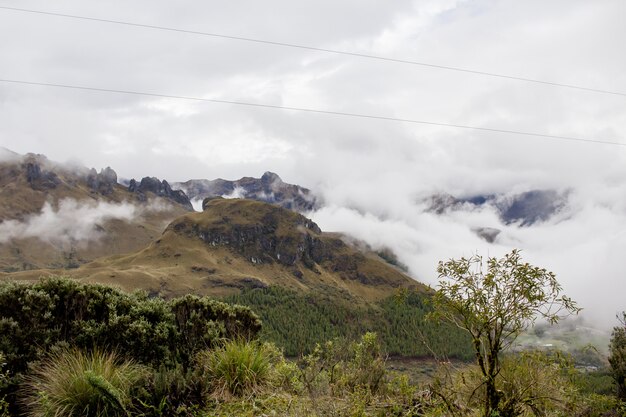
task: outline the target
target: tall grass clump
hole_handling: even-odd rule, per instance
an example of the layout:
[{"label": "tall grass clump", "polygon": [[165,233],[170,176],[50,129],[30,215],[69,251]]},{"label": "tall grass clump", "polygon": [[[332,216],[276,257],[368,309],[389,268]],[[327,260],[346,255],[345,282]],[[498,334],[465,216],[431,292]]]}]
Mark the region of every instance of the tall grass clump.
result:
[{"label": "tall grass clump", "polygon": [[239,339],[225,342],[222,346],[213,350],[203,351],[198,354],[197,360],[210,387],[213,394],[219,397],[238,396],[255,393],[270,383],[272,379],[272,366],[278,351],[272,346],[254,341],[250,342]]},{"label": "tall grass clump", "polygon": [[[0,391],[4,391],[7,383],[8,378],[8,374],[3,370],[6,364],[4,360],[4,354],[0,351]],[[9,405],[4,395],[0,395],[0,417],[8,417],[9,415],[8,407]]]},{"label": "tall grass clump", "polygon": [[121,360],[117,354],[100,351],[86,352],[76,349],[60,349],[35,366],[31,374],[27,377],[22,390],[22,403],[30,417],[66,417],[80,416],[84,417],[117,416],[128,416],[127,408],[130,403],[129,390],[143,379],[147,372],[145,368],[132,362]]}]

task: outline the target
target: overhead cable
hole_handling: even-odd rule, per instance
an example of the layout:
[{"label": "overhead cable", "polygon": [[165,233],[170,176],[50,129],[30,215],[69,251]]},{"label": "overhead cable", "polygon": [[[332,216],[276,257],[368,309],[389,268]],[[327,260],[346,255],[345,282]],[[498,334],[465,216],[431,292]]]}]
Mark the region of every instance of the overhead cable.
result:
[{"label": "overhead cable", "polygon": [[0,79],[0,82],[15,84],[61,88],[97,92],[122,94],[192,101],[234,105],[260,108],[264,108],[329,115],[366,119],[370,119],[445,127],[469,130],[501,133],[524,136],[538,137],[558,140],[582,142],[621,146],[626,146],[626,143],[605,140],[546,134],[537,132],[529,132],[488,127],[483,127],[441,122],[394,117],[366,114],[298,107],[275,105],[270,104],[207,98],[156,93],[85,86],[10,79]]},{"label": "overhead cable", "polygon": [[92,17],[13,7],[0,6],[0,9],[28,13],[75,19],[143,28],[219,38],[240,41],[307,50],[350,56],[368,59],[433,68],[498,78],[538,84],[586,91],[596,93],[620,96],[626,97],[626,93],[577,85],[530,78],[513,75],[431,63],[366,54],[311,46],[246,37],[199,31],[155,25],[144,24],[133,22]]}]

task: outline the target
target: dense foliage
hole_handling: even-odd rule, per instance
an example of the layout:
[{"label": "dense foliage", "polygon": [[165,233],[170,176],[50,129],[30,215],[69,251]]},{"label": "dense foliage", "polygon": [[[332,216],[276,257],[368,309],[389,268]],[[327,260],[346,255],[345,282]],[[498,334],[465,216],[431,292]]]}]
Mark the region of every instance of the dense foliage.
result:
[{"label": "dense foliage", "polygon": [[262,318],[264,325],[260,336],[284,349],[286,356],[296,356],[311,352],[315,345],[336,338],[354,339],[369,331],[379,334],[383,348],[388,354],[413,357],[442,356],[468,359],[473,356],[468,336],[458,329],[446,323],[437,323],[424,319],[433,308],[429,305],[429,295],[423,293],[411,291],[387,298],[376,304],[362,304],[329,289],[327,293],[300,293],[280,287],[267,287],[269,288],[247,290],[238,295],[228,297],[227,301],[249,306]]},{"label": "dense foliage", "polygon": [[124,356],[144,364],[172,366],[176,364],[188,365],[195,352],[214,345],[223,338],[252,337],[260,330],[261,324],[257,316],[248,308],[190,295],[168,301],[158,298],[150,298],[144,293],[129,294],[110,287],[92,284],[82,284],[73,280],[55,278],[43,280],[35,284],[5,283],[0,284],[0,350],[4,355],[7,370],[15,383],[30,363],[40,359],[55,346],[70,345],[74,347],[88,349],[98,347],[114,350]]},{"label": "dense foliage", "polygon": [[[300,337],[299,346],[309,346],[303,338],[323,334],[352,335],[361,329],[378,326],[381,336],[370,332],[348,338],[327,336],[296,361],[287,359],[273,344],[252,340],[259,330],[260,321],[249,309],[191,296],[166,301],[139,294],[126,294],[106,287],[56,279],[28,285],[0,284],[0,417],[31,415],[135,416],[140,417],[175,416],[183,417],[280,415],[285,416],[475,416],[480,407],[475,394],[483,389],[480,370],[460,364],[448,374],[450,385],[415,385],[406,374],[396,374],[386,366],[387,354],[382,335],[386,337],[387,350],[424,349],[422,337],[434,344],[458,343],[447,352],[461,351],[462,339],[448,327],[438,327],[423,319],[430,309],[427,295],[409,292],[368,307],[346,297],[337,302],[337,293],[305,295],[275,288],[246,292],[282,320],[265,337],[280,333],[288,341],[290,325]],[[567,417],[624,417],[626,408],[615,396],[604,395],[611,384],[599,388],[597,382],[607,375],[586,373],[562,367],[556,356],[515,355],[505,358],[500,374],[503,404],[510,404],[511,416],[549,415]],[[280,302],[303,306],[288,314]],[[402,342],[412,332],[420,336]],[[443,397],[453,401],[453,413]],[[321,319],[320,328],[308,324]],[[409,366],[419,367],[417,360]]]}]

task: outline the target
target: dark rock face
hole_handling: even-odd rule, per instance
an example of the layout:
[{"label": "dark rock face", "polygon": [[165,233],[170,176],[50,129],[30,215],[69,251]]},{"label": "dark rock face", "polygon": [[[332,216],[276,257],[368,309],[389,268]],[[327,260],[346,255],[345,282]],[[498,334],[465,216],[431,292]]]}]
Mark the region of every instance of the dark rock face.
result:
[{"label": "dark rock face", "polygon": [[92,168],[87,175],[86,181],[88,186],[94,191],[99,193],[103,195],[108,195],[112,193],[117,182],[117,175],[115,171],[109,167],[102,169],[98,174],[94,168]]},{"label": "dark rock face", "polygon": [[494,243],[497,237],[501,232],[501,230],[495,228],[485,227],[480,227],[472,230],[480,237],[489,243]]},{"label": "dark rock face", "polygon": [[138,199],[141,201],[146,201],[147,199],[146,193],[149,192],[161,197],[166,198],[183,206],[191,212],[193,208],[189,199],[185,193],[181,190],[173,190],[166,180],[161,181],[155,177],[144,177],[139,184],[133,178],[129,184],[128,191],[136,194]]},{"label": "dark rock face", "polygon": [[383,284],[393,286],[401,285],[406,278],[396,271],[393,279],[377,266],[371,267],[374,261],[344,242],[340,236],[323,234],[317,224],[304,216],[287,209],[266,203],[239,199],[222,199],[218,198],[205,201],[205,210],[201,213],[190,214],[179,218],[170,224],[164,234],[172,233],[193,240],[198,240],[210,248],[224,248],[237,254],[253,265],[274,265],[283,267],[299,280],[320,274],[322,270],[334,273],[344,280],[369,285]]},{"label": "dark rock face", "polygon": [[565,206],[566,202],[565,198],[555,191],[551,190],[534,190],[517,195],[512,201],[501,204],[501,217],[506,224],[518,222],[523,226],[528,226],[538,222],[547,220]]},{"label": "dark rock face", "polygon": [[[231,222],[226,216],[220,223],[202,227],[198,224],[190,225],[184,222],[177,223],[171,226],[175,232],[185,234],[191,237],[197,237],[210,246],[227,246],[241,254],[253,264],[278,263],[287,266],[294,266],[298,261],[310,268],[322,261],[327,252],[319,238],[314,235],[322,233],[318,226],[312,221],[303,217],[295,227],[302,227],[301,232],[280,235],[276,232],[280,226],[278,217],[270,212],[264,216],[258,224],[240,224]],[[313,232],[308,234],[306,230]]]},{"label": "dark rock face", "polygon": [[315,209],[318,205],[318,201],[308,189],[295,185],[284,183],[276,173],[266,172],[259,178],[245,177],[235,181],[230,181],[221,179],[211,180],[192,180],[182,183],[176,183],[175,186],[185,190],[190,199],[203,199],[224,196],[233,196],[265,202],[299,212],[306,212]]},{"label": "dark rock face", "polygon": [[533,190],[511,196],[497,195],[480,195],[462,199],[446,194],[434,195],[427,200],[429,211],[441,214],[448,210],[471,210],[486,205],[494,207],[503,223],[507,224],[518,223],[522,226],[529,226],[549,219],[567,205],[567,192],[558,192],[554,190]]},{"label": "dark rock face", "polygon": [[40,191],[50,190],[55,188],[62,183],[56,173],[42,169],[41,164],[35,158],[28,158],[23,165],[23,169],[25,170],[27,181],[32,189]]}]

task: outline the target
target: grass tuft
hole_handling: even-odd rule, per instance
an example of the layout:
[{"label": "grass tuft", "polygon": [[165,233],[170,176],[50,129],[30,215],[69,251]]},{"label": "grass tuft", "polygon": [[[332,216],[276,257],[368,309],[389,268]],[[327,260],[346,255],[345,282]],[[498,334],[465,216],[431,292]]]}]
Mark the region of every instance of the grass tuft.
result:
[{"label": "grass tuft", "polygon": [[98,350],[87,352],[76,349],[62,349],[51,354],[48,358],[36,365],[26,381],[22,393],[22,402],[28,411],[27,416],[34,417],[80,416],[87,417],[114,416],[128,416],[127,408],[130,403],[129,390],[146,376],[146,368],[129,361],[123,361],[114,353],[108,353]]},{"label": "grass tuft", "polygon": [[210,385],[213,389],[213,394],[222,397],[231,395],[240,396],[256,393],[271,382],[272,364],[276,355],[276,348],[257,342],[247,342],[243,340],[227,341],[223,346],[213,350],[201,352],[198,356],[198,361]]}]

